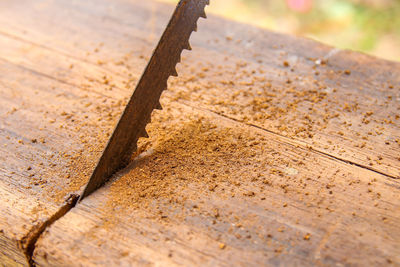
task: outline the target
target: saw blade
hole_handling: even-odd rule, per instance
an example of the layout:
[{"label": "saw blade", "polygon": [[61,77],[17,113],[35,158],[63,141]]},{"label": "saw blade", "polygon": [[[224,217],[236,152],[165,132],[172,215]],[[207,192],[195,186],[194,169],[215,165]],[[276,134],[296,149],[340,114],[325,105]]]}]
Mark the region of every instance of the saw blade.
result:
[{"label": "saw blade", "polygon": [[189,39],[192,32],[197,30],[197,22],[200,17],[206,18],[205,10],[205,6],[209,4],[209,0],[181,0],[178,4],[173,15],[158,44],[146,68],[111,137],[80,198],[80,201],[103,185],[118,171],[127,166],[133,153],[137,150],[137,142],[140,137],[148,137],[146,130],[146,125],[150,122],[152,113],[154,109],[162,109],[159,100],[163,91],[167,89],[167,83],[169,76],[177,76],[176,65],[180,60],[183,49],[191,50]]}]

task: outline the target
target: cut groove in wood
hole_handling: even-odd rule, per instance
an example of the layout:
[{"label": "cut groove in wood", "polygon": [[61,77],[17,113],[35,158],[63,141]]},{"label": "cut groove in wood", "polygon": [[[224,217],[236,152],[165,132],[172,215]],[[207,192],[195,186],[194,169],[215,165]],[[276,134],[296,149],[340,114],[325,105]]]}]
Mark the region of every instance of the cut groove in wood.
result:
[{"label": "cut groove in wood", "polygon": [[79,196],[77,195],[71,195],[63,206],[46,221],[39,226],[22,239],[22,243],[26,243],[26,254],[27,260],[32,267],[35,266],[32,258],[37,240],[38,240],[43,232],[55,222],[69,212],[76,204],[78,200]]}]

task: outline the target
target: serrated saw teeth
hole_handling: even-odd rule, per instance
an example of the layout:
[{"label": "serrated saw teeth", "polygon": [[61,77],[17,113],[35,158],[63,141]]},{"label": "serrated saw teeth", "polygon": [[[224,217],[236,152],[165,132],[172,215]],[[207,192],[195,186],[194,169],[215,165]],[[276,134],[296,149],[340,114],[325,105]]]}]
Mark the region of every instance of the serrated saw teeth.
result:
[{"label": "serrated saw teeth", "polygon": [[178,74],[175,68],[175,66],[172,70],[170,75],[176,77],[178,77]]},{"label": "serrated saw teeth", "polygon": [[158,102],[157,101],[155,108],[153,109],[162,110],[163,109],[160,103]]},{"label": "serrated saw teeth", "polygon": [[183,49],[192,50],[189,41],[190,36],[193,31],[197,31],[197,22],[200,17],[206,18],[205,6],[209,4],[209,0],[180,0],[178,5],[154,52],[144,72],[137,85],[133,94],[114,131],[83,192],[80,197],[80,201],[103,185],[110,179],[112,175],[126,166],[133,153],[137,151],[137,142],[140,137],[149,137],[146,130],[146,125],[151,122],[151,115],[154,109],[163,109],[159,103],[161,94],[167,87],[169,75],[178,76],[176,69],[177,62],[180,62]]},{"label": "serrated saw teeth", "polygon": [[205,11],[206,10],[202,10],[201,14],[200,12],[200,17],[205,18],[206,20],[207,16],[206,14]]},{"label": "serrated saw teeth", "polygon": [[191,51],[192,49],[192,48],[189,42],[187,42],[184,47],[184,49]]},{"label": "serrated saw teeth", "polygon": [[148,138],[149,138],[149,136],[146,130],[142,131],[141,132],[139,136],[141,137]]},{"label": "serrated saw teeth", "polygon": [[147,126],[148,123],[151,123],[152,119],[150,115],[145,121]]}]

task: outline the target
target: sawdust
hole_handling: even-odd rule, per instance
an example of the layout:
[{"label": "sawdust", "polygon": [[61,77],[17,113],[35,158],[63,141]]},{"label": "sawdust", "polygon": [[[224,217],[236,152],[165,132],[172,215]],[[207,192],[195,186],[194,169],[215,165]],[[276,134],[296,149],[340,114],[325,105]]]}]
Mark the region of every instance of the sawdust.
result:
[{"label": "sawdust", "polygon": [[109,204],[113,206],[126,205],[138,208],[144,208],[154,200],[161,199],[178,204],[183,204],[188,196],[180,193],[194,187],[199,190],[190,198],[195,198],[201,195],[209,195],[216,192],[223,193],[227,197],[233,197],[239,184],[245,184],[253,179],[262,181],[262,174],[268,166],[265,161],[264,167],[251,161],[262,151],[262,147],[266,140],[262,139],[256,142],[254,138],[247,138],[246,130],[241,130],[221,127],[212,123],[205,118],[196,116],[197,118],[188,119],[180,118],[180,121],[170,125],[167,119],[161,127],[162,121],[158,120],[148,131],[153,134],[156,142],[150,150],[151,154],[136,161],[131,171],[123,176],[111,186],[111,198]]},{"label": "sawdust", "polygon": [[[326,227],[338,218],[347,218],[345,226],[355,223],[363,224],[355,235],[387,235],[376,220],[390,223],[393,218],[371,217],[371,211],[362,207],[376,208],[375,213],[392,210],[398,199],[392,192],[378,192],[384,182],[371,179],[362,172],[355,174],[353,166],[337,164],[305,148],[317,148],[355,159],[372,166],[398,166],[400,141],[398,135],[398,93],[393,85],[360,76],[357,68],[341,69],[324,61],[301,58],[292,59],[283,52],[278,60],[270,54],[278,52],[276,47],[267,54],[268,64],[262,63],[263,55],[241,59],[233,53],[208,54],[199,60],[201,52],[190,59],[184,58],[179,80],[170,80],[170,87],[163,99],[170,103],[178,102],[200,108],[189,116],[186,109],[168,107],[157,115],[149,127],[150,140],[140,140],[140,152],[145,152],[142,158],[136,159],[127,173],[110,184],[110,194],[103,208],[106,216],[115,220],[107,227],[114,227],[123,222],[124,215],[133,211],[152,218],[159,224],[178,224],[190,223],[210,235],[218,247],[225,252],[240,246],[239,240],[248,246],[260,249],[270,248],[279,254],[287,252],[301,242],[307,242],[308,247],[315,247]],[[47,128],[41,134],[60,132],[63,138],[39,135],[16,141],[17,145],[47,145],[60,150],[46,152],[39,164],[22,168],[28,172],[33,187],[41,187],[40,194],[53,202],[62,202],[70,193],[78,193],[89,177],[125,104],[121,99],[127,99],[136,78],[131,75],[142,70],[132,70],[132,58],[142,58],[145,65],[146,56],[134,54],[115,61],[123,74],[109,74],[110,63],[100,58],[90,60],[107,69],[107,74],[97,73],[88,78],[78,74],[81,62],[66,65],[72,81],[74,74],[81,79],[74,106],[68,111],[65,103],[52,114],[42,113]],[[71,140],[75,144],[71,147],[51,144],[56,140]],[[274,132],[273,137],[264,132],[260,133],[252,125]],[[232,118],[228,126],[222,123],[222,116]],[[216,117],[201,116],[209,109]],[[305,141],[296,147],[293,140]],[[193,217],[201,222],[195,225]],[[347,230],[341,227],[342,236]],[[367,155],[362,160],[357,155]],[[290,138],[282,141],[279,136]],[[203,58],[212,58],[206,63]],[[68,99],[64,94],[63,101]],[[130,90],[121,91],[125,87]]]},{"label": "sawdust", "polygon": [[[119,115],[122,111],[125,103],[119,101],[109,106],[104,105],[93,101],[92,105],[93,105],[92,109],[94,109],[100,114],[107,114],[100,119],[88,120],[78,123],[75,122],[75,127],[80,129],[79,140],[82,148],[69,154],[63,153],[62,157],[67,160],[66,177],[66,186],[60,190],[56,191],[55,194],[51,194],[53,199],[58,202],[62,200],[71,193],[79,195],[81,192],[82,188],[88,180],[98,161],[119,117]],[[94,129],[99,129],[103,129],[100,132]]]},{"label": "sawdust", "polygon": [[[105,188],[104,192],[109,192],[105,205],[100,209],[104,215],[104,228],[110,231],[125,221],[127,216],[134,213],[137,220],[148,218],[167,227],[192,224],[192,220],[202,221],[195,224],[197,228],[208,233],[212,246],[225,250],[247,239],[262,244],[270,241],[264,231],[270,231],[266,225],[258,229],[260,219],[243,209],[242,205],[252,205],[266,211],[271,208],[271,198],[274,194],[274,201],[279,201],[276,194],[287,195],[281,201],[287,197],[298,198],[299,194],[304,195],[304,191],[296,189],[303,183],[304,176],[286,176],[283,170],[289,166],[302,166],[301,160],[307,152],[302,153],[298,158],[289,158],[279,152],[280,146],[272,145],[263,134],[252,131],[244,126],[227,124],[218,119],[189,112],[186,108],[177,108],[173,110],[164,111],[157,114],[154,121],[148,128],[151,140],[141,140],[141,146],[146,147],[146,152],[136,159],[128,169],[119,174],[112,183]],[[283,210],[287,205],[274,205],[274,211]],[[219,227],[235,224],[221,234]],[[299,243],[301,238],[290,233],[292,239]],[[232,203],[236,203],[241,207],[236,211]],[[236,240],[231,240],[231,233]],[[106,214],[116,215],[111,217]]]},{"label": "sawdust", "polygon": [[[362,76],[357,69],[338,69],[331,64],[315,64],[316,60],[305,59],[292,55],[283,54],[278,59],[271,59],[267,69],[264,63],[258,63],[258,57],[246,62],[239,60],[234,55],[225,58],[223,67],[210,61],[198,63],[196,67],[190,68],[190,61],[182,70],[185,75],[171,83],[172,99],[194,106],[198,105],[221,115],[229,117],[247,124],[251,124],[290,138],[303,141],[324,152],[365,165],[378,163],[373,159],[365,161],[356,156],[361,148],[371,154],[375,154],[378,146],[380,151],[385,151],[386,155],[378,164],[378,169],[385,172],[392,168],[396,161],[389,151],[394,149],[399,153],[400,146],[395,145],[393,133],[398,131],[396,108],[392,108],[395,104],[389,90],[375,89],[386,87],[386,82],[377,81],[375,75],[370,79]],[[362,92],[367,90],[375,91],[373,98]],[[311,75],[318,70],[318,76]],[[390,141],[384,138],[389,135]],[[185,73],[189,68],[191,73]],[[377,109],[371,110],[371,105]],[[204,67],[209,71],[203,72]],[[200,78],[205,74],[207,78]],[[288,66],[293,69],[288,71]]]},{"label": "sawdust", "polygon": [[[172,110],[167,104],[167,110],[156,114],[154,121],[148,128],[151,139],[141,139],[141,151],[147,151],[126,170],[118,175],[112,183],[105,188],[105,192],[109,192],[106,204],[101,208],[103,215],[114,214],[112,218],[104,217],[106,229],[118,227],[133,212],[137,218],[145,217],[161,224],[172,225],[188,224],[192,218],[202,218],[211,223],[211,227],[206,223],[202,226],[196,225],[211,235],[216,243],[221,241],[217,230],[220,224],[238,225],[222,235],[224,239],[234,235],[236,240],[233,244],[242,240],[243,236],[262,242],[268,242],[267,233],[271,235],[271,226],[255,228],[260,219],[240,209],[235,210],[233,202],[240,206],[247,202],[253,207],[258,207],[268,214],[270,209],[288,219],[295,214],[299,205],[308,211],[310,218],[299,218],[303,224],[315,217],[322,218],[330,218],[352,209],[348,202],[345,207],[336,197],[343,194],[349,196],[362,194],[366,187],[377,182],[376,180],[367,180],[348,170],[330,165],[304,149],[292,150],[268,139],[264,134],[239,123],[232,124],[219,119],[217,115],[205,116],[190,112],[183,106],[176,105]],[[281,224],[277,224],[276,231],[297,243],[302,241],[311,241],[311,233],[306,232],[301,235],[296,235]],[[377,199],[377,194],[371,192],[371,197],[362,200],[373,204]],[[320,165],[318,171],[311,166]],[[243,229],[247,230],[249,234],[243,234]]]},{"label": "sawdust", "polygon": [[[71,194],[79,195],[83,187],[88,180],[100,156],[125,105],[125,100],[116,101],[105,98],[93,97],[90,99],[86,93],[81,97],[80,102],[84,107],[77,111],[68,111],[63,110],[59,113],[58,120],[60,125],[57,126],[70,135],[74,144],[71,148],[65,147],[59,151],[53,152],[49,155],[47,151],[43,156],[44,162],[40,163],[41,168],[35,168],[35,175],[31,180],[32,186],[42,186],[41,196],[55,203],[60,203],[65,202],[69,198]],[[48,144],[53,147],[55,142],[48,137]],[[48,160],[51,160],[51,168],[45,168]],[[44,138],[39,138],[40,143],[45,144],[46,142]],[[73,137],[70,133],[74,133]],[[31,142],[35,144],[39,142]]]}]

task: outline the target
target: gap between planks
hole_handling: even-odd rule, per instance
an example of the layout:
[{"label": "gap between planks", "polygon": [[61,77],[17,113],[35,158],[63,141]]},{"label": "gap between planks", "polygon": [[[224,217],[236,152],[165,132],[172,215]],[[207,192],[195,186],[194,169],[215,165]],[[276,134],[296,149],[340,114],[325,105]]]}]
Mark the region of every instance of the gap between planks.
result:
[{"label": "gap between planks", "polygon": [[56,54],[60,55],[77,60],[79,62],[81,62],[95,66],[103,70],[111,73],[114,75],[118,75],[118,74],[109,69],[103,67],[89,60],[85,60],[84,58],[78,57],[72,54],[67,53],[47,46],[42,44],[33,42],[29,40],[24,39],[18,36],[13,35],[0,30],[0,35],[2,35],[6,37],[17,41],[35,46]]},{"label": "gap between planks", "polygon": [[196,107],[189,104],[185,101],[178,101],[179,103],[196,110],[200,110],[204,112],[211,113],[228,120],[233,121],[242,125],[253,128],[256,128],[265,132],[267,132],[284,140],[286,144],[300,146],[306,148],[315,153],[337,161],[355,166],[360,168],[365,169],[384,176],[391,179],[398,180],[400,179],[400,176],[398,177],[391,175],[375,169],[368,166],[344,159],[334,155],[318,150],[314,148],[310,145],[306,143],[299,140],[290,138],[276,132],[269,130],[257,125],[249,123],[246,123],[242,121],[220,113],[206,108]]},{"label": "gap between planks", "polygon": [[[15,66],[23,70],[37,75],[41,77],[49,79],[60,83],[66,85],[79,89],[81,88],[80,86],[63,80],[52,76],[45,73],[41,72],[38,71],[22,65],[8,60],[0,56],[0,61],[2,61]],[[103,94],[97,91],[89,89],[90,88],[85,88],[85,90],[91,93],[107,98],[111,98],[115,101],[115,98]],[[95,82],[100,83],[98,80]]]}]

